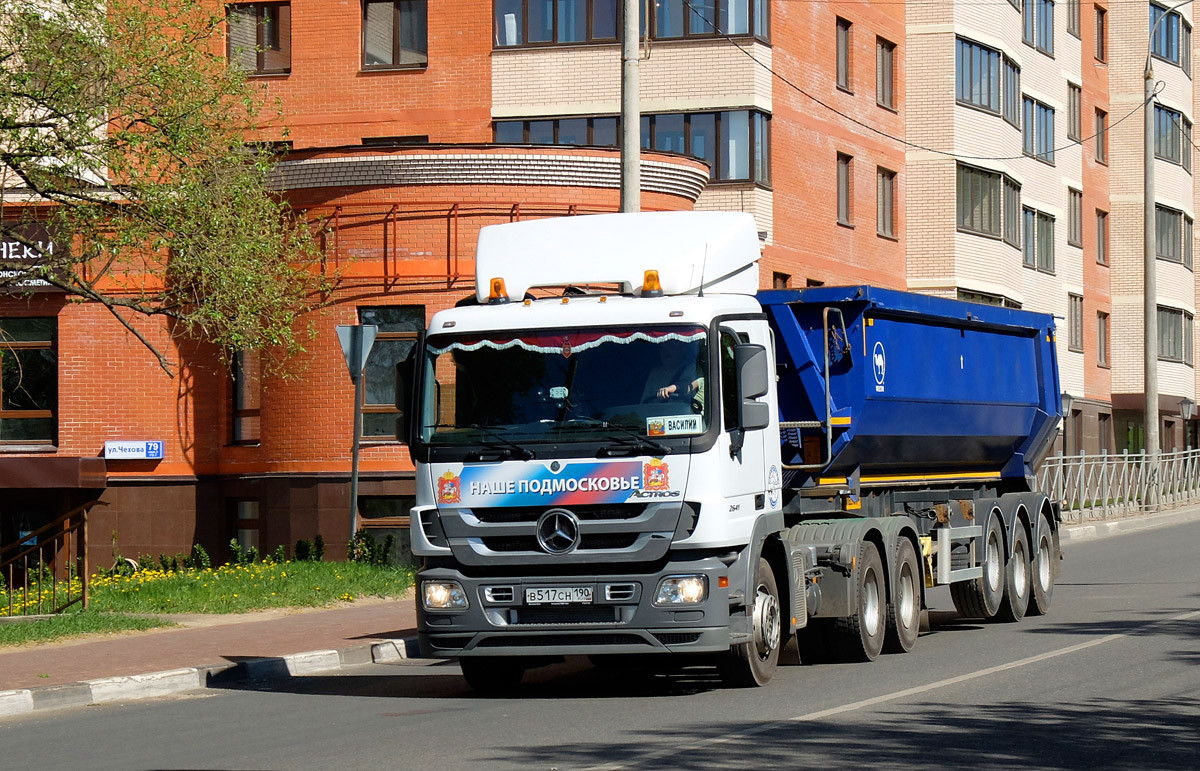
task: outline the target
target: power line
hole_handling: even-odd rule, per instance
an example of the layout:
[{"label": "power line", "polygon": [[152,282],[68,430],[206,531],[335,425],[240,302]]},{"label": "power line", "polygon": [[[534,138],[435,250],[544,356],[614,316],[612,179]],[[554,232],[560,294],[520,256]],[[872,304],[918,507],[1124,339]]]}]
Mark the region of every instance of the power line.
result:
[{"label": "power line", "polygon": [[[841,111],[803,88],[758,59],[737,41],[718,27],[699,10],[693,5],[692,0],[682,0],[685,7],[704,22],[717,36],[726,40],[757,65],[767,71],[770,75],[827,110],[860,127],[912,149],[919,150],[958,160],[983,161],[1007,161],[1035,157],[1024,154],[1009,156],[964,155],[922,145],[894,135]],[[1080,146],[1102,134],[1109,132],[1143,108],[1166,85],[1158,80],[1152,95],[1109,126],[1089,136],[1076,140],[1071,140],[1063,146],[1052,148],[1051,153],[1075,146]],[[853,0],[782,0],[786,2],[801,2],[831,4]],[[978,5],[1012,5],[1006,0],[1002,2],[992,3],[979,2]],[[933,0],[934,4],[944,4],[944,0]],[[886,2],[879,3],[872,4],[890,4]]]}]

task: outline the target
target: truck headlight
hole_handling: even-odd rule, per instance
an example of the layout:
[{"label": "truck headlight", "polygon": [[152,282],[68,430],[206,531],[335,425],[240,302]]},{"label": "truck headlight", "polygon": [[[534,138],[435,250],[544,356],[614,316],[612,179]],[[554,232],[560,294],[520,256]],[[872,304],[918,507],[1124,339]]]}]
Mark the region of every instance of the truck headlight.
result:
[{"label": "truck headlight", "polygon": [[707,598],[708,590],[708,581],[706,575],[686,575],[682,576],[670,576],[663,579],[659,585],[654,602],[656,606],[697,604],[704,602]]},{"label": "truck headlight", "polygon": [[455,581],[423,581],[422,586],[422,593],[423,605],[426,610],[453,610],[466,609],[468,605],[467,597],[461,585]]}]

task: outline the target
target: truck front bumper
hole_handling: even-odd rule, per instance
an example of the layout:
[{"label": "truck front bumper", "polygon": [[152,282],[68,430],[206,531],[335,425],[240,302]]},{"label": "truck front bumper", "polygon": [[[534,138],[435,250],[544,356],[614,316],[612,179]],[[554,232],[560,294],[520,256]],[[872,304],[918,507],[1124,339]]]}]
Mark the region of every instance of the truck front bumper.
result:
[{"label": "truck front bumper", "polygon": [[[469,577],[449,568],[425,569],[416,576],[418,629],[421,654],[427,657],[488,656],[547,656],[591,654],[714,652],[730,649],[729,591],[719,585],[729,570],[719,559],[710,559],[669,563],[662,570],[647,574]],[[665,577],[704,575],[707,580],[707,598],[695,604],[658,606],[653,603],[660,583]],[[426,610],[422,601],[423,581],[455,581],[462,587],[469,607],[455,611]],[[526,601],[527,588],[566,588],[591,587],[591,602],[571,604],[531,604]]]}]

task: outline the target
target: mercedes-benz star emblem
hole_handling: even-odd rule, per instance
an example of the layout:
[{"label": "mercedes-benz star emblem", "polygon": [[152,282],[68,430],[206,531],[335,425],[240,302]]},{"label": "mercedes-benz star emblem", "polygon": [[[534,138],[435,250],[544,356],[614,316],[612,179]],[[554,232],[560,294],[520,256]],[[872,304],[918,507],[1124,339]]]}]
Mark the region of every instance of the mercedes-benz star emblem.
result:
[{"label": "mercedes-benz star emblem", "polygon": [[580,539],[579,521],[573,513],[564,509],[552,509],[545,512],[539,519],[537,525],[537,540],[543,550],[551,554],[565,554],[573,550],[578,546]]}]

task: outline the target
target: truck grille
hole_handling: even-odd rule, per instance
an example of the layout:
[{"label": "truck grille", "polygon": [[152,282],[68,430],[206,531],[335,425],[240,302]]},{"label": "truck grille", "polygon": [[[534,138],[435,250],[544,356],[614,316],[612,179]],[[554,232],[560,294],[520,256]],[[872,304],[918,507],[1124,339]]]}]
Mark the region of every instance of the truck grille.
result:
[{"label": "truck grille", "polygon": [[[470,511],[480,522],[487,524],[518,523],[523,522],[535,523],[546,511],[546,507],[510,507],[506,508],[481,508]],[[645,511],[646,505],[586,505],[569,507],[571,511],[582,521],[606,521],[635,519]]]},{"label": "truck grille", "polygon": [[630,645],[649,646],[648,641],[636,635],[628,634],[540,634],[536,635],[527,635],[486,638],[479,643],[478,648],[588,646],[615,645]]},{"label": "truck grille", "polygon": [[619,621],[618,609],[613,606],[593,606],[589,607],[567,607],[521,608],[515,611],[515,624],[524,625],[547,624],[580,624],[615,623]]},{"label": "truck grille", "polygon": [[[592,536],[582,536],[578,550],[603,550],[626,549],[633,545],[637,538],[637,534],[600,534]],[[483,544],[493,552],[540,552],[536,538],[532,536],[526,537],[518,536],[508,537],[482,538]]]}]

